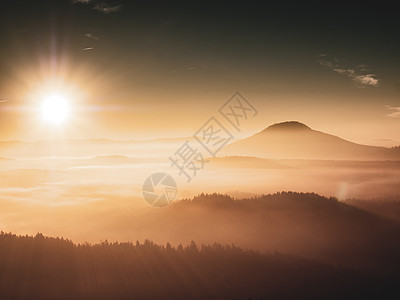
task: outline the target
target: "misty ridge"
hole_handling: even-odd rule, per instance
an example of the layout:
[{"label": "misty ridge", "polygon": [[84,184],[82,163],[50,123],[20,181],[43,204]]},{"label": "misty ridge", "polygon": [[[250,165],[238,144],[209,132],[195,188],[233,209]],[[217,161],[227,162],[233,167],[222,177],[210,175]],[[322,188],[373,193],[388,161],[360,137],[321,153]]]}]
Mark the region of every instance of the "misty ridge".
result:
[{"label": "misty ridge", "polygon": [[151,210],[144,214],[136,216],[134,220],[121,219],[119,224],[114,224],[116,230],[128,225],[137,233],[141,240],[149,238],[159,243],[170,242],[175,245],[193,240],[200,243],[210,244],[217,242],[224,244],[234,244],[246,249],[256,249],[264,253],[279,252],[300,256],[333,264],[339,264],[362,270],[373,270],[379,273],[389,273],[397,271],[400,261],[398,254],[400,250],[400,223],[339,201],[335,198],[327,198],[311,193],[282,192],[247,199],[235,200],[230,196],[218,194],[200,195],[190,200],[182,200],[162,209]]},{"label": "misty ridge", "polygon": [[[56,193],[64,201],[74,201],[74,198],[64,199],[64,195],[74,193],[80,188],[86,196],[85,186],[93,184],[118,191],[125,191],[124,197],[141,197],[141,191],[144,174],[150,174],[164,170],[174,176],[181,187],[178,191],[178,198],[192,197],[201,193],[231,193],[233,184],[237,190],[258,194],[271,193],[282,190],[303,191],[310,191],[326,196],[334,196],[342,200],[350,198],[370,199],[400,194],[400,156],[399,147],[388,148],[356,144],[338,137],[312,129],[306,125],[297,121],[289,121],[272,125],[249,137],[229,144],[223,148],[216,158],[205,157],[206,163],[196,179],[187,185],[184,177],[178,175],[178,170],[171,167],[169,159],[184,142],[191,138],[165,138],[149,140],[135,140],[117,141],[106,139],[67,140],[30,142],[12,141],[0,141],[0,187],[6,195],[23,199],[34,197],[43,201]],[[99,201],[97,197],[89,195],[90,201]],[[110,193],[106,197],[111,200],[116,194]],[[47,190],[50,183],[51,191]]]},{"label": "misty ridge", "polygon": [[[250,136],[231,143],[224,147],[217,157],[234,156],[248,156],[272,159],[333,160],[358,161],[400,161],[400,146],[391,147],[373,146],[358,144],[330,134],[315,130],[305,124],[298,121],[286,121],[273,124]],[[193,140],[192,136],[176,138],[162,138],[143,140],[80,139],[46,140],[32,142],[20,141],[0,141],[0,157],[4,160],[19,156],[26,157],[63,157],[100,158],[109,156],[116,159],[125,156],[130,157],[134,154],[157,154],[157,148],[163,151],[171,151],[187,140]],[[154,159],[153,155],[149,156]]]},{"label": "misty ridge", "polygon": [[339,137],[315,130],[300,122],[296,121],[288,121],[274,124],[259,132],[249,137],[233,143],[229,145],[224,149],[223,153],[233,155],[252,155],[267,158],[300,159],[323,160],[353,160],[357,161],[384,160],[400,160],[400,147],[392,147],[392,148],[362,145],[348,141]]}]

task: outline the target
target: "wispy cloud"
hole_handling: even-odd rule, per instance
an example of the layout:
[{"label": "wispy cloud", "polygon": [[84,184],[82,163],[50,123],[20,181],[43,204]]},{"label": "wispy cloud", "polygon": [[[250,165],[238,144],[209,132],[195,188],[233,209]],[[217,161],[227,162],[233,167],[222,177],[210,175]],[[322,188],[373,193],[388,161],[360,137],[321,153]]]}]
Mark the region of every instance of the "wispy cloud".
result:
[{"label": "wispy cloud", "polygon": [[390,113],[386,115],[387,117],[394,118],[400,118],[400,105],[399,107],[395,107],[387,105],[384,107],[391,111]]},{"label": "wispy cloud", "polygon": [[91,2],[93,0],[73,0],[72,3],[80,3],[87,4]]},{"label": "wispy cloud", "polygon": [[91,47],[86,47],[80,50],[85,51],[93,50],[95,48]]},{"label": "wispy cloud", "polygon": [[9,100],[7,99],[0,99],[0,103],[7,102]]},{"label": "wispy cloud", "polygon": [[86,33],[88,34],[85,34],[85,37],[96,40],[99,40],[99,37],[94,35],[90,33]]},{"label": "wispy cloud", "polygon": [[106,14],[110,14],[118,11],[121,10],[122,6],[123,5],[112,5],[106,2],[107,1],[91,0],[72,0],[72,3],[90,4],[94,10],[99,11]]},{"label": "wispy cloud", "polygon": [[370,86],[375,87],[379,86],[380,81],[375,74],[370,73],[370,71],[366,65],[358,65],[353,68],[349,68],[345,66],[341,63],[339,59],[335,58],[330,58],[325,54],[320,55],[318,60],[319,64],[330,69],[336,73],[341,74],[350,78],[354,83],[356,87],[362,88]]},{"label": "wispy cloud", "polygon": [[93,7],[96,10],[104,13],[107,14],[113,13],[118,11],[121,10],[122,6],[123,5],[118,5],[112,6],[108,4],[105,2],[101,2],[97,4]]}]

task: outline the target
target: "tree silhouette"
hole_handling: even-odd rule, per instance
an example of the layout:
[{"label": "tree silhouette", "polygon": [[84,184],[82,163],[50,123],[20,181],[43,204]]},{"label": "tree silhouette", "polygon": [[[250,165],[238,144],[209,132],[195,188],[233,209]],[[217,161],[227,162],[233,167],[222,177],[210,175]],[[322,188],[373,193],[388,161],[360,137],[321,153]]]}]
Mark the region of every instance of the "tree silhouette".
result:
[{"label": "tree silhouette", "polygon": [[243,250],[233,245],[227,246],[218,244],[197,246],[194,241],[184,247],[180,244],[176,249],[169,244],[162,246],[147,240],[142,243],[122,243],[105,241],[98,244],[91,245],[87,243],[77,245],[62,238],[48,238],[39,233],[34,237],[1,232],[0,237],[0,299],[202,299],[261,299],[265,298],[282,299],[338,299],[347,294],[348,298],[381,298],[398,293],[398,282],[391,280],[391,285],[379,278],[341,267],[336,267],[309,260],[277,253],[269,255],[264,255],[254,251]]}]

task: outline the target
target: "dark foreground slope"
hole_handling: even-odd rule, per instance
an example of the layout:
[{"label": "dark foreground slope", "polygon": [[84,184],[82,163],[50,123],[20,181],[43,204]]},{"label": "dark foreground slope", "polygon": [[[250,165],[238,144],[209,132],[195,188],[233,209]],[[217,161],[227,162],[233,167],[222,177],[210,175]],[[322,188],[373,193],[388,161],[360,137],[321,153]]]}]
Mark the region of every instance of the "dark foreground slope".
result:
[{"label": "dark foreground slope", "polygon": [[250,251],[244,251],[236,247],[215,245],[198,247],[193,243],[186,247],[159,246],[147,241],[143,244],[132,244],[104,243],[96,245],[75,245],[71,242],[63,239],[47,238],[40,235],[33,237],[18,237],[14,235],[1,233],[0,238],[0,299],[251,299],[394,299],[397,293],[395,281],[367,275],[349,270],[295,257],[277,254],[265,255]]},{"label": "dark foreground slope", "polygon": [[379,199],[366,200],[360,199],[346,199],[346,203],[377,215],[381,215],[381,216],[395,221],[400,222],[400,194],[399,196],[387,197]]}]

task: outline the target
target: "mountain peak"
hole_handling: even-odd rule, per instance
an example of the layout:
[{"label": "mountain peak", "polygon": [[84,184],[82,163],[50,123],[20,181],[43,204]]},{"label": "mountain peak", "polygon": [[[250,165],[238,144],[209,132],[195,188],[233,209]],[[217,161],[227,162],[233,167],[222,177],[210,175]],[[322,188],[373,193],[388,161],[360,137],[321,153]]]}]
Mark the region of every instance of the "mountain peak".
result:
[{"label": "mountain peak", "polygon": [[300,122],[296,121],[285,121],[287,122],[276,123],[266,128],[264,131],[277,130],[291,130],[289,131],[296,130],[311,130],[311,128],[304,124]]}]

